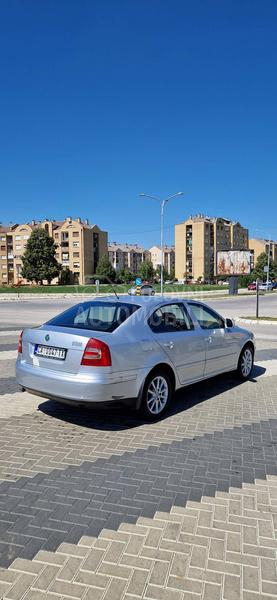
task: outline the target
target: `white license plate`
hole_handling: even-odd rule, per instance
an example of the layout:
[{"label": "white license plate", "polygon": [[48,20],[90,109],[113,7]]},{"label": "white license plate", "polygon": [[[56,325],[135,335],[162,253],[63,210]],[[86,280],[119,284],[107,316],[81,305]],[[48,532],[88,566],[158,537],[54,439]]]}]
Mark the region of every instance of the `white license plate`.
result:
[{"label": "white license plate", "polygon": [[36,344],[34,354],[37,356],[59,360],[65,360],[67,351],[66,349],[47,346]]}]

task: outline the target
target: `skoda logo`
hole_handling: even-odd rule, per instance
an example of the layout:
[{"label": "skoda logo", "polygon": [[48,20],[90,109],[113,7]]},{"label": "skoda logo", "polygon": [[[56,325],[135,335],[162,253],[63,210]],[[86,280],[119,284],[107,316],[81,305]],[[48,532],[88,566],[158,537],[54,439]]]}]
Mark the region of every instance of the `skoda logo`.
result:
[{"label": "skoda logo", "polygon": [[48,341],[50,340],[50,336],[48,333],[45,337],[45,341],[49,342]]}]

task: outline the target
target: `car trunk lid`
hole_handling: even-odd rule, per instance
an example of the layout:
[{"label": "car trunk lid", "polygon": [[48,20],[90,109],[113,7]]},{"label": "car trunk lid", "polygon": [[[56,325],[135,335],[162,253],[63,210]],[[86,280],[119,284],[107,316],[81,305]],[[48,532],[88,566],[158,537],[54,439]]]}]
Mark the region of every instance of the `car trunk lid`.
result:
[{"label": "car trunk lid", "polygon": [[[110,334],[104,333],[99,334],[94,331],[87,331],[62,327],[58,328],[56,327],[46,326],[44,327],[24,330],[23,336],[22,353],[22,360],[31,365],[45,369],[70,373],[75,374],[79,372],[84,351],[90,338],[100,339],[108,344]],[[52,353],[52,356],[47,355],[43,356],[38,354],[39,351],[47,354]],[[61,356],[61,350],[64,350],[64,360]]]}]

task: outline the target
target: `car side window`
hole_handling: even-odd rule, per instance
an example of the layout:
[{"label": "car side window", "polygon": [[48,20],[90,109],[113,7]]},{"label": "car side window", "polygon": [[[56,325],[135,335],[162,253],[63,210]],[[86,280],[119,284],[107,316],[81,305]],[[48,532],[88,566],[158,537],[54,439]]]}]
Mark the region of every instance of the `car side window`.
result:
[{"label": "car side window", "polygon": [[168,304],[158,308],[148,319],[148,323],[151,329],[155,333],[167,333],[174,332],[187,331],[193,329],[193,324],[191,319],[184,307],[180,304]]},{"label": "car side window", "polygon": [[203,305],[194,303],[189,303],[190,309],[194,316],[197,320],[202,329],[220,329],[225,327],[224,320],[211,309]]}]

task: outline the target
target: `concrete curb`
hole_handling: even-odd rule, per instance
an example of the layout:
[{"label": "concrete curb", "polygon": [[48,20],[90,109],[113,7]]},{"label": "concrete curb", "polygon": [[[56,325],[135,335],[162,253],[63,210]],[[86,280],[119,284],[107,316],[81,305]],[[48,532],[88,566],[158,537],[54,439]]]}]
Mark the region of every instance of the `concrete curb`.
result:
[{"label": "concrete curb", "polygon": [[[89,293],[80,293],[57,293],[49,294],[45,293],[31,294],[26,293],[18,294],[17,293],[11,294],[0,294],[0,301],[18,301],[44,299],[52,299],[77,298],[87,298],[109,296],[109,297],[114,296],[114,292],[101,293],[97,294],[93,292],[88,294]],[[226,290],[219,290],[215,291],[209,290],[211,291],[203,291],[181,292],[165,292],[164,295],[166,296],[189,297],[197,297],[218,296],[220,297],[226,295]],[[128,294],[118,292],[118,296],[123,296]],[[159,296],[158,292],[155,296]]]},{"label": "concrete curb", "polygon": [[260,319],[259,320],[253,319],[248,319],[240,317],[235,317],[234,320],[237,323],[241,323],[257,325],[273,325],[277,326],[277,321],[266,320]]}]

